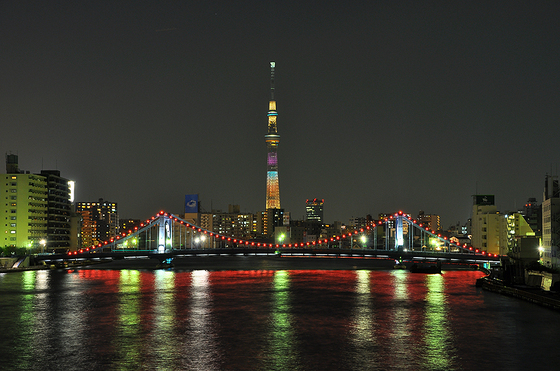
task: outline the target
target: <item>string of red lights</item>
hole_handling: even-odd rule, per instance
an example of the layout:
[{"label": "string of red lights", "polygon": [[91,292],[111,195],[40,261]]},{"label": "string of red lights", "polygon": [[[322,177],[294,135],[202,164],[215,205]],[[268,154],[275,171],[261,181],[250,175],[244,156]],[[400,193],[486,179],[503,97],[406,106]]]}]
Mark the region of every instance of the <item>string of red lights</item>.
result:
[{"label": "string of red lights", "polygon": [[[162,211],[140,224],[140,230],[148,226],[161,216],[168,217],[179,223],[184,225],[194,231],[205,234],[214,239],[229,242],[247,247],[280,248],[302,248],[319,246],[346,239],[364,232],[372,231],[390,220],[400,217],[406,218],[409,224],[426,233],[446,244],[452,247],[471,253],[483,255],[487,255],[490,257],[497,257],[497,254],[492,254],[482,250],[476,249],[471,246],[457,244],[449,240],[447,237],[437,233],[408,216],[401,211],[384,219],[360,229],[355,231],[323,239],[317,241],[296,243],[280,244],[257,242],[249,240],[239,239],[217,233],[204,229],[166,212]],[[135,227],[134,231],[130,230],[106,241],[90,248],[82,249],[79,251],[81,253],[93,251],[121,239],[124,239],[139,231],[138,227]],[[79,252],[72,253],[76,254]]]}]

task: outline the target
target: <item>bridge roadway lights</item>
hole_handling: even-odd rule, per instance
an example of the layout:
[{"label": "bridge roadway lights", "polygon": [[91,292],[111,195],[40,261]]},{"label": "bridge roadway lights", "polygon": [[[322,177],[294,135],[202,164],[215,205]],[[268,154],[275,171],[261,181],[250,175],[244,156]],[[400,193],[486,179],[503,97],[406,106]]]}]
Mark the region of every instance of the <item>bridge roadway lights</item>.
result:
[{"label": "bridge roadway lights", "polygon": [[287,255],[318,256],[330,255],[340,257],[341,255],[362,258],[401,259],[405,260],[413,258],[425,260],[439,260],[453,262],[481,263],[483,262],[496,263],[500,261],[500,257],[492,257],[474,254],[448,253],[442,253],[411,251],[379,250],[363,249],[358,250],[344,249],[311,249],[251,248],[231,248],[225,249],[174,250],[160,253],[153,250],[149,252],[143,251],[132,251],[128,252],[120,251],[108,252],[82,253],[69,255],[65,254],[41,255],[36,257],[36,261],[43,261],[49,265],[69,263],[73,261],[102,260],[116,260],[131,256],[145,256],[158,259],[162,268],[171,267],[175,256],[220,255],[251,255],[260,254],[275,255],[279,257]]}]

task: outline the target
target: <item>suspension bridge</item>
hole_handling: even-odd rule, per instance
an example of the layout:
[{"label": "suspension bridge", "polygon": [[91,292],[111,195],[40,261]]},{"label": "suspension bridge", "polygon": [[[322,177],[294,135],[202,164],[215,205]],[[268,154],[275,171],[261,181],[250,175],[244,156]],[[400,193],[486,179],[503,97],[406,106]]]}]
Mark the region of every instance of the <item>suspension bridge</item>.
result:
[{"label": "suspension bridge", "polygon": [[70,253],[38,256],[38,260],[48,262],[82,259],[109,259],[127,257],[146,257],[159,259],[160,262],[170,264],[176,256],[227,255],[268,255],[295,256],[327,256],[360,258],[369,257],[378,257],[392,259],[415,259],[467,262],[478,264],[482,262],[498,262],[500,257],[458,242],[431,230],[402,212],[396,213],[384,219],[347,232],[311,241],[287,243],[256,240],[225,235],[202,228],[175,215],[161,211],[132,230],[120,234],[102,243]]}]

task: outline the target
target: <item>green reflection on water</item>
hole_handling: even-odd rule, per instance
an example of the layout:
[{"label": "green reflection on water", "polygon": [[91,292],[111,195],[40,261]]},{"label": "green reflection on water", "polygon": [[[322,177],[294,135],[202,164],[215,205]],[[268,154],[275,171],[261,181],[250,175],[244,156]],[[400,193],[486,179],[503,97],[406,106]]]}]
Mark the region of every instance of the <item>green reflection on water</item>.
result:
[{"label": "green reflection on water", "polygon": [[271,334],[269,347],[270,361],[272,365],[271,369],[282,370],[293,370],[297,369],[297,361],[298,357],[296,340],[292,326],[292,308],[290,302],[290,275],[288,271],[276,271],[274,275],[273,284],[273,299],[271,313]]},{"label": "green reflection on water", "polygon": [[424,354],[427,368],[433,370],[450,370],[452,365],[452,358],[450,354],[451,338],[447,316],[448,307],[446,297],[444,291],[444,276],[440,274],[426,275],[426,285],[428,289],[426,296],[425,323],[424,336],[425,347]]},{"label": "green reflection on water", "polygon": [[155,356],[157,369],[173,369],[177,347],[179,346],[174,335],[175,305],[175,273],[171,271],[166,271],[160,270],[155,272],[154,324],[155,328],[152,337],[152,343],[150,347]]},{"label": "green reflection on water", "polygon": [[142,368],[141,356],[140,301],[140,272],[133,270],[121,270],[119,284],[120,301],[117,308],[118,318],[118,329],[116,343],[116,347],[118,354],[118,358],[117,363],[118,369]]},{"label": "green reflection on water", "polygon": [[24,271],[21,278],[22,290],[21,301],[19,305],[19,313],[18,324],[16,327],[18,330],[18,336],[22,341],[15,344],[16,348],[14,350],[20,357],[18,362],[22,369],[31,369],[33,365],[33,347],[35,340],[36,331],[34,329],[36,325],[35,318],[35,307],[34,303],[36,279],[36,271]]}]

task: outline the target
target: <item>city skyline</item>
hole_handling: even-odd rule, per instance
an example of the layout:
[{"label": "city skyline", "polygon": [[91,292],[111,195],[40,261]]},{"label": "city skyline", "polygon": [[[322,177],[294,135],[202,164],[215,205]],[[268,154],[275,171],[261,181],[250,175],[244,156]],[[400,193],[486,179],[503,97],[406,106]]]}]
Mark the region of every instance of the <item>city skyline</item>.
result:
[{"label": "city skyline", "polygon": [[558,4],[520,1],[491,3],[450,1],[440,4],[379,2],[364,4],[265,2],[170,4],[140,0],[131,5],[99,4],[3,2],[0,6],[0,44],[4,52],[0,64],[3,74],[0,92],[0,121],[4,124],[0,145],[1,152],[18,154],[20,169],[38,173],[44,169],[59,169],[63,177],[76,181],[77,201],[104,199],[118,202],[122,218],[147,218],[160,210],[181,211],[185,194],[199,194],[204,208],[226,208],[228,204],[239,204],[245,211],[261,212],[266,193],[263,135],[268,95],[269,60],[278,62],[278,86],[283,144],[278,150],[282,169],[282,207],[298,220],[305,215],[305,199],[319,197],[325,199],[324,220],[346,222],[352,217],[402,210],[413,215],[419,211],[441,215],[443,228],[470,218],[473,194],[494,194],[499,211],[519,209],[531,196],[541,202],[545,173],[558,174],[559,103],[557,61]]}]

